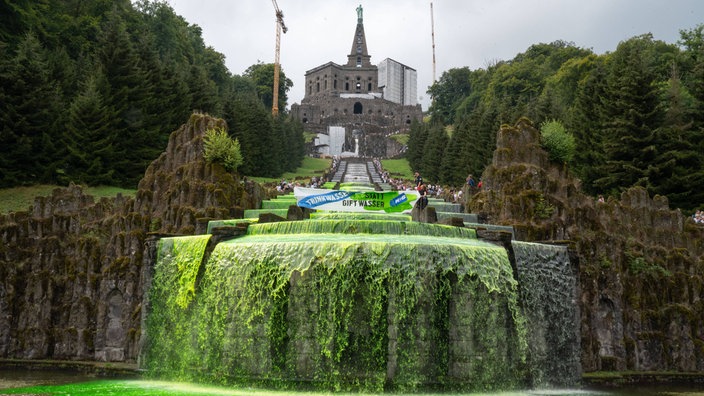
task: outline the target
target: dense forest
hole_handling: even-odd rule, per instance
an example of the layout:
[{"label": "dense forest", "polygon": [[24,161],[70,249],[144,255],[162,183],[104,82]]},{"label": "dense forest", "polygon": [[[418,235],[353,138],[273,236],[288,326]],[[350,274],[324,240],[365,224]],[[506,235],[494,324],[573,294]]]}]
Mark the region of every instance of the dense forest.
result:
[{"label": "dense forest", "polygon": [[511,60],[498,62],[483,69],[471,70],[467,67],[448,70],[428,89],[434,101],[430,107],[430,122],[412,125],[408,146],[408,159],[413,168],[422,172],[428,181],[461,186],[468,174],[480,175],[491,160],[495,146],[496,133],[502,124],[513,124],[524,115],[537,126],[558,122],[574,140],[574,154],[565,165],[578,175],[586,192],[594,194],[615,195],[626,188],[637,185],[646,188],[651,195],[660,194],[668,197],[671,205],[689,211],[704,204],[704,24],[693,29],[681,31],[681,40],[675,45],[656,40],[649,33],[622,41],[614,52],[600,55],[563,41],[534,45]]},{"label": "dense forest", "polygon": [[[0,0],[0,154],[0,187],[46,183],[66,184],[70,181],[91,185],[111,185],[134,188],[148,164],[164,150],[170,133],[186,122],[192,111],[201,111],[227,120],[230,135],[239,141],[244,162],[239,169],[241,174],[274,177],[299,166],[304,154],[303,129],[301,124],[288,120],[283,110],[280,117],[271,116],[273,64],[254,64],[241,75],[234,75],[225,67],[225,56],[204,44],[199,26],[188,23],[164,1],[93,0]],[[278,107],[284,110],[292,83],[282,72]]]}]

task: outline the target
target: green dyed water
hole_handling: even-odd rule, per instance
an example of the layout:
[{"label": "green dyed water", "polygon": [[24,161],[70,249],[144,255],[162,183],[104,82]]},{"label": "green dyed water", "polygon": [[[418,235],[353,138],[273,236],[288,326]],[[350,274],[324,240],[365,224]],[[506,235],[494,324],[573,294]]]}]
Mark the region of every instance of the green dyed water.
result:
[{"label": "green dyed water", "polygon": [[167,294],[154,296],[158,298],[166,298],[181,307],[186,307],[194,297],[195,291],[194,287],[196,278],[210,235],[198,235],[175,238],[164,238],[160,240],[154,282],[170,284],[174,287]]},{"label": "green dyed water", "polygon": [[[67,395],[76,396],[110,395],[131,396],[206,395],[234,396],[239,395],[264,396],[287,396],[291,395],[310,396],[320,396],[329,395],[329,392],[309,392],[281,391],[261,389],[254,389],[246,387],[227,387],[177,382],[136,380],[92,380],[60,385],[45,385],[8,389],[0,388],[3,395],[17,394],[24,395],[34,394],[63,396]],[[704,394],[703,392],[694,392],[690,390],[667,388],[648,387],[619,390],[602,391],[596,390],[574,389],[528,390],[518,391],[467,393],[451,393],[455,395],[512,396],[654,396],[692,396]],[[444,393],[415,394],[428,396],[435,395],[448,396]],[[377,393],[353,393],[357,396],[365,396]]]},{"label": "green dyed water", "polygon": [[380,220],[403,221],[412,221],[412,215],[398,214],[396,213],[392,214],[380,212],[361,213],[357,212],[314,212],[310,214],[310,219],[326,219],[367,220]]},{"label": "green dyed water", "polygon": [[[248,235],[267,235],[276,234],[280,235],[315,234],[325,233],[330,234],[382,234],[387,236],[398,235],[427,236],[476,239],[476,231],[472,229],[442,225],[414,222],[383,220],[379,218],[370,220],[346,219],[323,219],[256,224],[251,225],[248,229]],[[389,242],[400,243],[406,242],[410,238],[398,238],[394,239],[384,239]],[[339,239],[339,235],[332,237]],[[427,242],[427,238],[423,242]]]},{"label": "green dyed water", "polygon": [[374,191],[374,187],[370,186],[369,183],[361,182],[343,182],[345,183],[340,183],[339,188],[340,190],[347,191]]},{"label": "green dyed water", "polygon": [[467,389],[517,388],[525,382],[527,345],[525,320],[518,306],[518,289],[504,248],[478,241],[470,230],[418,223],[353,220],[318,220],[251,225],[248,235],[218,244],[200,270],[194,298],[183,300],[170,295],[179,288],[179,278],[172,274],[173,265],[157,264],[156,272],[166,270],[167,274],[154,277],[151,296],[151,311],[147,319],[146,368],[151,375],[171,379],[220,383],[303,384],[324,389],[414,390],[429,386],[446,386]]},{"label": "green dyed water", "polygon": [[292,205],[296,205],[295,197],[293,200],[287,199],[281,199],[265,201],[262,202],[262,209],[288,209]]}]

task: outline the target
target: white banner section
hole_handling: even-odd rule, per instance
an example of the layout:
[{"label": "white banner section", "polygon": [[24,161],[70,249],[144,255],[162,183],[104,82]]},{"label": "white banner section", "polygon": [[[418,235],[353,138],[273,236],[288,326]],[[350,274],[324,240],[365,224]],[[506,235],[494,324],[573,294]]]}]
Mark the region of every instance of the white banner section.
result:
[{"label": "white banner section", "polygon": [[294,187],[294,194],[298,206],[305,208],[328,211],[359,212],[380,211],[388,213],[397,213],[410,212],[419,196],[418,192],[413,190],[405,191],[365,191],[361,192]]}]

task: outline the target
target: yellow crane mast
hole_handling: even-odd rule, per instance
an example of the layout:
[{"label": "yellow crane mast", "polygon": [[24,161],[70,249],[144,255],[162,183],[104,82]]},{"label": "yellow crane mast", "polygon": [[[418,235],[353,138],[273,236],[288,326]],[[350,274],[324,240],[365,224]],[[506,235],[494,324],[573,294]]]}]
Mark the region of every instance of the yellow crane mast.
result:
[{"label": "yellow crane mast", "polygon": [[272,108],[272,115],[277,117],[278,113],[279,80],[280,65],[279,61],[280,55],[280,42],[281,32],[286,33],[288,29],[285,25],[283,19],[283,13],[279,8],[276,0],[272,0],[275,11],[276,19],[276,42],[275,51],[274,74]]}]

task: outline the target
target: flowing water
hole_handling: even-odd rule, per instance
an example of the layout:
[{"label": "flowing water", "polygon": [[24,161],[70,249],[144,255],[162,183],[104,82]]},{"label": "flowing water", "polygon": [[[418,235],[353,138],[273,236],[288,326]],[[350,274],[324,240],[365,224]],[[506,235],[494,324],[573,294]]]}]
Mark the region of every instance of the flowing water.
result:
[{"label": "flowing water", "polygon": [[[250,225],[248,235],[217,244],[206,262],[200,263],[202,240],[196,238],[177,243],[178,237],[161,244],[150,300],[152,305],[148,316],[145,369],[154,375],[178,380],[266,384],[288,382],[326,389],[401,390],[433,386],[484,389],[518,387],[525,383],[527,351],[525,319],[518,305],[518,289],[505,248],[475,240],[473,230],[412,222],[369,220],[325,219]],[[184,266],[171,249],[184,244],[180,249],[196,259],[190,266]],[[177,275],[186,267],[190,275]]]},{"label": "flowing water", "polygon": [[537,386],[574,386],[580,381],[580,346],[578,329],[579,319],[577,296],[576,274],[570,263],[566,246],[559,246],[513,241],[512,246],[514,251],[520,289],[521,305],[527,317],[529,340],[530,371],[533,384]]}]

